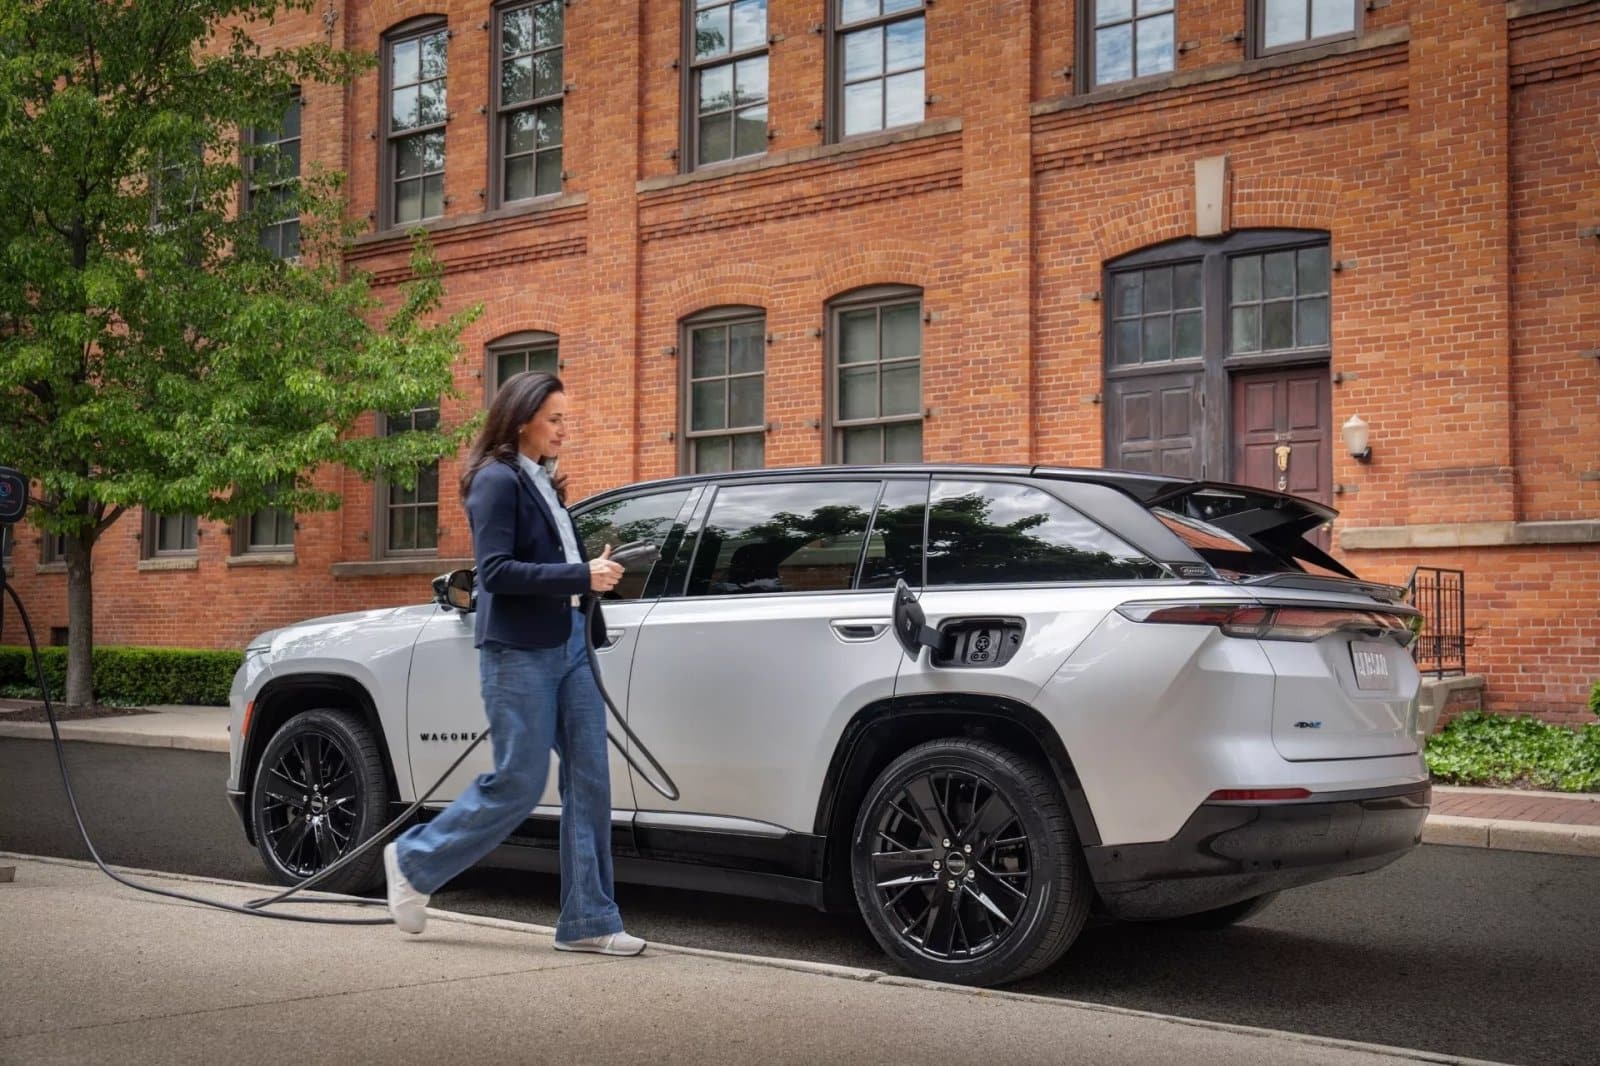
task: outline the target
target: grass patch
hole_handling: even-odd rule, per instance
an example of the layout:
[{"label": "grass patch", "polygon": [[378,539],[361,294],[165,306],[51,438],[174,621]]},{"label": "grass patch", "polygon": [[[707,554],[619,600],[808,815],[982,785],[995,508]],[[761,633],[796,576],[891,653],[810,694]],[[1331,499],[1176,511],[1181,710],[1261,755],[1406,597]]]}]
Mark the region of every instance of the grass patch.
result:
[{"label": "grass patch", "polygon": [[1433,777],[1441,783],[1526,788],[1565,792],[1600,792],[1600,721],[1575,728],[1547,723],[1529,716],[1508,717],[1472,711],[1456,719],[1427,741],[1425,757]]}]

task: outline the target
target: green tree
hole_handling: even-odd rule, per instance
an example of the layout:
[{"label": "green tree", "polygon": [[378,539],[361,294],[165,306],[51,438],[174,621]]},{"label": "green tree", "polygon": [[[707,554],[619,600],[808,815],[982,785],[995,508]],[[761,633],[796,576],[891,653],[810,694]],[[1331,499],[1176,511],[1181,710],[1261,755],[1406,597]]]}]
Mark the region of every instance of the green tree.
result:
[{"label": "green tree", "polygon": [[[36,479],[31,519],[46,532],[65,535],[70,633],[67,701],[92,702],[92,554],[97,541],[131,506],[226,520],[272,505],[299,512],[336,508],[339,497],[313,488],[314,472],[330,463],[408,483],[419,465],[455,451],[471,425],[378,438],[351,434],[354,423],[369,411],[405,412],[454,394],[451,369],[467,314],[440,320],[440,274],[424,242],[413,248],[414,279],[391,308],[380,307],[364,277],[344,271],[339,254],[350,238],[337,174],[313,171],[269,200],[267,211],[240,211],[237,200],[249,166],[270,170],[283,162],[268,148],[241,147],[241,132],[275,126],[297,86],[348,83],[372,62],[318,43],[269,52],[252,42],[246,27],[312,4],[308,0],[0,0],[0,458]],[[298,212],[302,219],[299,260],[280,260],[260,240],[265,227]]]}]

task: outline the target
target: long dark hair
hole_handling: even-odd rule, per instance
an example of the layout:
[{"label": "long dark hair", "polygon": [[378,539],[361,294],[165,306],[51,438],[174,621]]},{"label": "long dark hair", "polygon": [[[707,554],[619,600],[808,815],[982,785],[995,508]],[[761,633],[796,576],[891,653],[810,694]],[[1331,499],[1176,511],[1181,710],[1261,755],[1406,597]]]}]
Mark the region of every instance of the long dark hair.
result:
[{"label": "long dark hair", "polygon": [[[499,388],[489,408],[484,425],[471,446],[460,482],[460,499],[465,502],[475,475],[488,464],[497,461],[515,465],[518,453],[518,429],[533,419],[551,394],[565,391],[562,382],[553,374],[525,371],[510,376]],[[558,495],[565,504],[565,491],[558,489]]]}]

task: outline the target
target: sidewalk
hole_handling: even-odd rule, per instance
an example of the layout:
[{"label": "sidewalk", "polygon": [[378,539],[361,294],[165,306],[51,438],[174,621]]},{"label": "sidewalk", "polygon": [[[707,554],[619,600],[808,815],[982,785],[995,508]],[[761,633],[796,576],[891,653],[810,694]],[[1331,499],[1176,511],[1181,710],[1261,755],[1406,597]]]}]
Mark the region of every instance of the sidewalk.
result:
[{"label": "sidewalk", "polygon": [[[1423,834],[1423,843],[1600,857],[1600,794],[1577,795],[1513,790],[1435,786],[1433,806]],[[150,708],[155,713],[61,723],[62,739],[114,744],[228,752],[228,713],[225,708],[165,706]],[[48,723],[8,722],[0,711],[0,737],[50,739]]]},{"label": "sidewalk", "polygon": [[[233,1066],[301,1061],[363,1063],[745,1063],[964,1063],[996,1057],[1018,1064],[1076,1062],[1363,1066],[1399,1062],[1463,1062],[1447,1056],[1183,1019],[1047,998],[958,988],[859,970],[654,946],[638,959],[555,953],[547,928],[432,911],[427,932],[412,938],[389,928],[323,926],[248,918],[133,892],[86,864],[0,854],[17,872],[15,883],[0,885],[0,1063],[229,1063]],[[261,894],[261,887],[133,872],[137,879],[237,903]],[[296,913],[364,915],[364,908],[309,906]]]}]

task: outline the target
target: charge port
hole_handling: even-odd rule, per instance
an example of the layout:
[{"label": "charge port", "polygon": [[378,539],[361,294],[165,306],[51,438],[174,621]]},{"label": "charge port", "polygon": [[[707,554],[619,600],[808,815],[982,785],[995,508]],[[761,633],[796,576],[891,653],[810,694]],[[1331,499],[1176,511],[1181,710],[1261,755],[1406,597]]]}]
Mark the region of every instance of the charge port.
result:
[{"label": "charge port", "polygon": [[1020,619],[996,618],[976,618],[972,619],[946,620],[939,628],[945,639],[942,647],[932,655],[932,664],[940,667],[982,669],[1002,666],[1012,658],[1022,642],[1024,626]]}]

